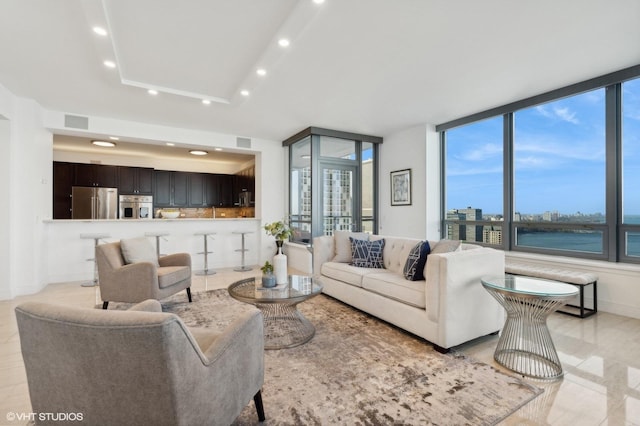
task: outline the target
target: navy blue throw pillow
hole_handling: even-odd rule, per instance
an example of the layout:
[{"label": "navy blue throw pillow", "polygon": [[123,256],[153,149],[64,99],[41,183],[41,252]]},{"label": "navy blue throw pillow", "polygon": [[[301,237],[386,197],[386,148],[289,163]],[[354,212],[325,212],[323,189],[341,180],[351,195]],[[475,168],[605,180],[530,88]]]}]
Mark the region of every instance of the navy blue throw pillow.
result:
[{"label": "navy blue throw pillow", "polygon": [[371,268],[384,268],[383,259],[383,251],[385,243],[384,239],[372,241],[360,240],[350,237],[352,253],[352,266]]},{"label": "navy blue throw pillow", "polygon": [[408,280],[415,281],[424,280],[424,270],[428,254],[430,253],[431,249],[428,241],[421,241],[413,247],[409,254],[403,270],[404,277]]}]

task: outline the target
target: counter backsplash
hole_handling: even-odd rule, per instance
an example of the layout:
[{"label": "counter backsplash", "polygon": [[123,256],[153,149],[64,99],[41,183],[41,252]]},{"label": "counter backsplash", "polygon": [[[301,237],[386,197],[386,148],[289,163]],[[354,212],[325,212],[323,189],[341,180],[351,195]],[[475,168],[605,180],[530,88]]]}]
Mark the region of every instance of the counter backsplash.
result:
[{"label": "counter backsplash", "polygon": [[246,207],[224,208],[219,208],[158,208],[154,209],[154,218],[163,218],[162,212],[179,212],[179,218],[241,218],[245,217],[250,218],[255,217],[255,207]]}]

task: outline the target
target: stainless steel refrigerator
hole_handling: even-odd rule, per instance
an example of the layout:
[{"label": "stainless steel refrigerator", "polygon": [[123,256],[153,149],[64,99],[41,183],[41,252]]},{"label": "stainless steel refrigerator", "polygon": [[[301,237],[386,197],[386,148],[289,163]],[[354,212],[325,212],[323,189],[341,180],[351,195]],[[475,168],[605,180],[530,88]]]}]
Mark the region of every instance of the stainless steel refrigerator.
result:
[{"label": "stainless steel refrigerator", "polygon": [[72,187],[72,219],[117,219],[118,203],[118,193],[117,188],[87,187]]}]

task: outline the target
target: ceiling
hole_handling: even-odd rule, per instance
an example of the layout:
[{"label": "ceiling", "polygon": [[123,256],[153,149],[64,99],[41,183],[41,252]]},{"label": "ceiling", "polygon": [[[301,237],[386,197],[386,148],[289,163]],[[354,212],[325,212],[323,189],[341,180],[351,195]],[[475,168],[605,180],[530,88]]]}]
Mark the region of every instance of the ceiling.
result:
[{"label": "ceiling", "polygon": [[[640,64],[640,0],[544,0],[516,2],[505,0],[326,0],[321,5],[309,0],[82,0],[3,0],[0,18],[0,83],[16,95],[34,99],[45,108],[56,111],[227,133],[238,136],[283,140],[310,125],[383,137],[406,128],[423,123],[437,124],[634,65]],[[96,24],[108,29],[104,38],[91,30]],[[291,40],[285,49],[277,44],[281,36]],[[103,60],[115,61],[116,69],[105,68]],[[255,73],[261,66],[268,72],[263,77]],[[147,89],[158,89],[159,95],[148,95]],[[239,94],[243,89],[251,92],[246,97]]]}]

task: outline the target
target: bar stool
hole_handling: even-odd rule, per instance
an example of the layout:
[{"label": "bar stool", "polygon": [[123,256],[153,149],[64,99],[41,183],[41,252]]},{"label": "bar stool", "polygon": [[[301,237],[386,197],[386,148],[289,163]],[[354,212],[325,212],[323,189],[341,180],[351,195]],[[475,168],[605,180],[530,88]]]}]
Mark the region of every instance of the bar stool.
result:
[{"label": "bar stool", "polygon": [[208,251],[208,238],[217,233],[213,232],[208,232],[204,231],[202,232],[197,232],[193,235],[199,236],[203,236],[204,242],[204,252],[200,252],[197,254],[204,254],[204,268],[205,269],[193,272],[197,275],[212,275],[216,273],[215,271],[209,270],[208,265],[208,254],[213,252]]},{"label": "bar stool", "polygon": [[[147,232],[146,231],[145,236],[150,237],[155,237],[156,241],[156,249],[158,258],[164,255],[160,253],[160,238],[163,237],[167,236],[170,234],[167,232]],[[164,238],[162,238],[166,241],[168,240]]]},{"label": "bar stool", "polygon": [[100,240],[111,237],[111,235],[107,233],[81,233],[80,236],[81,239],[93,239],[94,241],[93,257],[85,260],[93,262],[94,266],[94,272],[92,281],[80,284],[83,287],[94,287],[98,286],[97,263],[95,257],[95,247],[100,244]]},{"label": "bar stool", "polygon": [[242,249],[238,249],[234,250],[238,252],[238,251],[242,253],[241,262],[241,266],[238,267],[233,270],[235,271],[244,272],[252,270],[252,268],[245,265],[245,252],[249,250],[245,248],[245,235],[247,234],[251,234],[254,232],[250,231],[234,231],[233,234],[241,234],[242,243],[241,248]]}]

